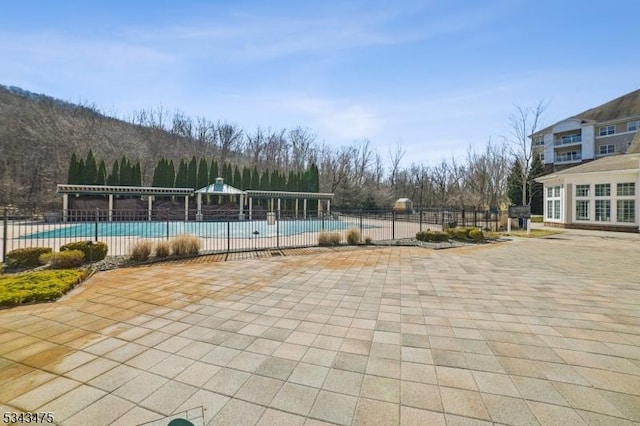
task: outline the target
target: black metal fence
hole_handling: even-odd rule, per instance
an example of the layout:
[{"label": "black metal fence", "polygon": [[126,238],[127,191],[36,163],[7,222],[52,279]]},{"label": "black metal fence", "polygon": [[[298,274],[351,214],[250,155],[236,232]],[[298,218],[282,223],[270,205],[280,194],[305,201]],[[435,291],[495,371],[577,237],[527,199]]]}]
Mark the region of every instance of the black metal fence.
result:
[{"label": "black metal fence", "polygon": [[[471,226],[492,230],[499,229],[499,214],[482,211],[462,211],[435,209],[406,213],[390,211],[334,211],[330,212],[304,211],[246,212],[226,211],[214,220],[175,220],[175,212],[168,213],[133,210],[72,210],[52,212],[36,215],[11,214],[5,209],[1,227],[2,261],[6,258],[6,253],[17,248],[32,247],[49,247],[56,251],[65,244],[76,241],[103,241],[109,245],[109,255],[128,255],[135,244],[142,240],[161,241],[185,234],[195,235],[200,239],[201,253],[217,253],[316,246],[321,232],[340,233],[341,242],[345,242],[348,231],[355,228],[360,232],[362,240],[379,241],[412,238],[417,232],[429,229],[440,230],[457,226]],[[199,218],[196,211],[184,211],[184,219]]]}]

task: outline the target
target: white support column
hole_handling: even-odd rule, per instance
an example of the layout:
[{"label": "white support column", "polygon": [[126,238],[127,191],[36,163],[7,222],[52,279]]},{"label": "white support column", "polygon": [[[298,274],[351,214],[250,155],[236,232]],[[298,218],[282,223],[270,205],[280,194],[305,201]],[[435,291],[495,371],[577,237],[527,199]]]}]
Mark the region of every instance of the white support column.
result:
[{"label": "white support column", "polygon": [[327,201],[327,211],[329,215],[331,212],[331,201],[329,198]]},{"label": "white support column", "polygon": [[249,197],[249,219],[251,222],[252,218],[252,197]]},{"label": "white support column", "polygon": [[297,220],[298,216],[299,204],[299,200],[297,197],[295,200],[295,217]]},{"label": "white support column", "polygon": [[188,214],[189,200],[189,196],[185,196],[185,216],[184,220],[187,221],[188,221]]},{"label": "white support column", "polygon": [[279,197],[277,200],[277,216],[278,220],[280,219],[281,209],[281,200]]},{"label": "white support column", "polygon": [[239,198],[240,198],[239,216],[238,215],[239,220],[243,220],[245,219],[244,212],[244,196],[242,193]]},{"label": "white support column", "polygon": [[317,211],[318,217],[321,217],[322,210],[322,206],[321,201],[319,198],[317,201],[317,207],[318,213]]},{"label": "white support column", "polygon": [[113,194],[109,194],[108,199],[108,221],[110,221],[111,223],[113,216]]},{"label": "white support column", "polygon": [[68,194],[64,193],[66,194],[63,194],[63,209],[62,220],[63,222],[67,222],[68,218]]},{"label": "white support column", "polygon": [[155,196],[149,195],[148,198],[148,221],[151,221],[152,219],[152,205],[154,197]]},{"label": "white support column", "polygon": [[303,202],[303,218],[306,219],[307,217],[307,199],[304,199]]},{"label": "white support column", "polygon": [[201,221],[202,219],[202,193],[197,193],[197,206],[196,219],[197,221]]}]

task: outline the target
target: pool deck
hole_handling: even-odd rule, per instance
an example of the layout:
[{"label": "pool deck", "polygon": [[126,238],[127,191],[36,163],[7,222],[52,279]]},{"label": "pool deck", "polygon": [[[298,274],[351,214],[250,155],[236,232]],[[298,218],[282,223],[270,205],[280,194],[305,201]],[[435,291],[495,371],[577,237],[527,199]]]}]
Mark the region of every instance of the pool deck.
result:
[{"label": "pool deck", "polygon": [[59,425],[104,425],[167,424],[167,416],[187,417],[195,424],[344,424],[452,424],[638,424],[640,416],[640,235],[571,231],[545,239],[517,239],[509,242],[437,251],[411,247],[304,249],[297,255],[219,262],[184,262],[100,272],[56,303],[0,310],[0,411],[52,411]]}]

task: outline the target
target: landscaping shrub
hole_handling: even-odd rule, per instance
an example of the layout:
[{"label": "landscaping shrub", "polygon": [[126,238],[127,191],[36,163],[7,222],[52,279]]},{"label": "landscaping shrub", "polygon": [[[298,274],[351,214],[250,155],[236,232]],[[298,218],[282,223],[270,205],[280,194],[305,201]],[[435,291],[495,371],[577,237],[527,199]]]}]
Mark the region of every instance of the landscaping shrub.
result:
[{"label": "landscaping shrub", "polygon": [[532,223],[543,223],[543,216],[531,216],[530,219]]},{"label": "landscaping shrub", "polygon": [[89,261],[94,262],[103,260],[106,256],[108,251],[108,246],[103,242],[83,241],[79,241],[64,245],[60,248],[60,252],[71,250],[81,250],[84,254],[85,261]]},{"label": "landscaping shrub", "polygon": [[483,232],[479,229],[474,229],[469,232],[469,239],[470,237],[473,241],[478,242],[485,240]]},{"label": "landscaping shrub", "polygon": [[330,246],[331,244],[329,236],[329,233],[325,232],[320,232],[318,236],[318,245],[323,247]]},{"label": "landscaping shrub", "polygon": [[193,235],[186,234],[184,235],[180,235],[175,237],[170,240],[170,244],[173,254],[177,256],[194,255],[198,255],[200,248],[200,242],[199,238]]},{"label": "landscaping shrub", "polygon": [[17,275],[0,276],[0,305],[3,306],[38,301],[48,301],[53,300],[61,296],[76,284],[86,277],[87,271],[71,270],[62,270],[52,271],[35,271]]},{"label": "landscaping shrub", "polygon": [[428,241],[439,242],[445,242],[449,241],[449,235],[445,232],[436,231],[432,232],[428,232]]},{"label": "landscaping shrub", "polygon": [[416,234],[416,238],[418,241],[429,242],[445,242],[449,240],[449,234],[445,232],[433,231],[428,230],[426,231],[421,231]]},{"label": "landscaping shrub", "polygon": [[359,229],[355,228],[352,228],[347,231],[346,239],[348,244],[351,245],[355,245],[360,243],[362,239],[361,233],[360,233]]},{"label": "landscaping shrub", "polygon": [[54,253],[46,253],[40,256],[40,262],[45,264],[48,263],[52,269],[67,269],[76,268],[82,265],[85,259],[85,254],[80,250],[68,250]]},{"label": "landscaping shrub", "polygon": [[169,256],[171,252],[171,247],[169,242],[167,241],[159,241],[155,243],[155,258],[165,258]]},{"label": "landscaping shrub", "polygon": [[501,234],[497,232],[493,232],[489,231],[491,232],[485,232],[484,235],[485,239],[494,240],[500,238]]},{"label": "landscaping shrub", "polygon": [[135,261],[147,261],[149,258],[153,249],[153,242],[148,240],[143,240],[135,243],[131,246],[130,251],[131,259]]},{"label": "landscaping shrub", "polygon": [[36,267],[41,265],[39,258],[43,254],[52,252],[52,248],[42,247],[31,247],[29,248],[23,248],[12,250],[6,254],[6,262],[5,267],[8,269],[20,269]]},{"label": "landscaping shrub", "polygon": [[473,230],[477,228],[463,227],[458,227],[454,228],[451,228],[447,229],[447,232],[450,237],[451,238],[457,240],[465,240],[469,238],[469,233],[472,229]]},{"label": "landscaping shrub", "polygon": [[420,231],[416,233],[416,238],[418,241],[422,241],[424,242],[428,241],[428,231]]},{"label": "landscaping shrub", "polygon": [[335,246],[339,245],[341,241],[341,237],[340,233],[336,232],[333,232],[329,234],[329,240],[331,245]]}]

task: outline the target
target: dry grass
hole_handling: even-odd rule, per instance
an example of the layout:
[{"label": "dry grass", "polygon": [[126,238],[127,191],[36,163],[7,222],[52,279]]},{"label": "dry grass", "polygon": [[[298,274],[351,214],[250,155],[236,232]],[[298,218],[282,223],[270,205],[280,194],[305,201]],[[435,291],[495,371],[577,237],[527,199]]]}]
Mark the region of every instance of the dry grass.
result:
[{"label": "dry grass", "polygon": [[504,233],[501,235],[508,236],[514,236],[526,238],[536,238],[543,237],[560,234],[564,233],[564,231],[543,229],[531,229],[529,234],[524,230],[513,231],[510,233]]},{"label": "dry grass", "polygon": [[165,258],[170,256],[171,252],[171,246],[169,242],[170,241],[163,240],[155,243],[154,249],[155,251],[155,258]]},{"label": "dry grass", "polygon": [[362,236],[358,228],[352,228],[347,231],[346,238],[348,244],[350,245],[354,245],[359,244],[362,240]]},{"label": "dry grass", "polygon": [[177,256],[191,255],[195,255],[199,253],[200,247],[200,241],[198,237],[188,234],[180,235],[175,237],[170,240],[170,244],[171,248],[173,254]]},{"label": "dry grass", "polygon": [[153,242],[149,240],[143,240],[135,243],[130,247],[130,251],[131,259],[135,261],[147,261],[152,253],[153,247]]}]

